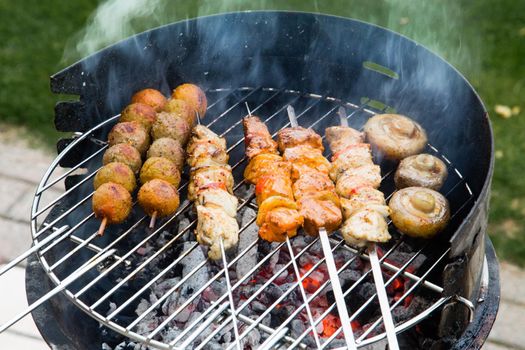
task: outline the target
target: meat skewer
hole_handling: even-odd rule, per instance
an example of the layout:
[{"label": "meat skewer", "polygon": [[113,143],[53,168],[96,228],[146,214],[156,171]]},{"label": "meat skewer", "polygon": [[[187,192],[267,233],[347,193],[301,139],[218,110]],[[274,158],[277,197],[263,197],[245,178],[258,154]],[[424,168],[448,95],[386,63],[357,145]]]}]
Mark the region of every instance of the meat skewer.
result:
[{"label": "meat skewer", "polygon": [[[357,349],[349,316],[339,279],[328,236],[327,230],[323,227],[319,227],[318,231],[325,260],[329,274],[339,316],[340,317],[347,348],[350,349]],[[290,122],[292,128],[298,128],[297,119],[293,107],[289,105],[287,108],[288,115]],[[316,146],[315,148],[321,152],[322,147],[321,137],[319,136],[313,143]],[[328,175],[320,172],[318,175],[318,183],[323,181],[324,178],[331,183]],[[282,151],[285,151],[285,141],[283,137],[280,137],[279,140],[283,147]],[[335,196],[335,189],[332,184],[332,189],[330,190]],[[312,143],[307,140],[303,139],[301,143]],[[341,220],[335,220],[335,224],[340,224]],[[326,219],[323,224],[330,223]],[[322,215],[318,210],[315,214]],[[305,191],[293,191],[300,193]],[[341,215],[339,207],[339,217]],[[311,133],[317,135],[313,132]],[[298,180],[296,184],[300,181]],[[332,230],[334,229],[332,225]]]},{"label": "meat skewer", "polygon": [[361,247],[366,244],[383,319],[390,350],[398,350],[399,347],[381,270],[375,241],[383,242],[390,239],[387,229],[385,217],[390,212],[385,205],[384,196],[373,187],[379,187],[380,179],[380,169],[373,164],[369,146],[363,143],[363,138],[361,133],[349,127],[345,110],[342,106],[338,112],[341,126],[328,128],[326,133],[330,148],[334,154],[331,175],[337,183],[336,187],[340,190],[345,214],[345,223],[341,230],[347,243]]},{"label": "meat skewer", "polygon": [[[225,140],[200,124],[200,113],[196,112],[198,125],[193,129],[191,140],[187,150],[188,156],[187,162],[193,167],[190,177],[190,183],[188,187],[188,198],[194,201],[197,210],[198,220],[196,235],[200,244],[210,245],[208,256],[212,259],[217,260],[219,254],[222,260],[227,287],[237,350],[242,350],[241,346],[236,313],[231,284],[228,271],[228,263],[225,251],[225,235],[228,240],[228,248],[237,244],[239,228],[236,219],[238,200],[233,194],[233,178],[230,168],[227,163],[229,158],[227,154]],[[216,158],[217,153],[221,154],[220,149],[225,157]]]}]

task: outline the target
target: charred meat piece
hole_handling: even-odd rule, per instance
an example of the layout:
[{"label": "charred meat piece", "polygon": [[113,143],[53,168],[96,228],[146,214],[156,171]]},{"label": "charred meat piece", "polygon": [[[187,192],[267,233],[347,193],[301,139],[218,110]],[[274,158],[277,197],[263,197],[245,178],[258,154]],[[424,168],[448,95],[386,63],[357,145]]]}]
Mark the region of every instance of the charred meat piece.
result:
[{"label": "charred meat piece", "polygon": [[244,178],[249,182],[253,184],[257,184],[258,180],[262,177],[272,175],[280,176],[281,177],[290,178],[291,174],[291,164],[283,160],[281,156],[274,154],[263,153],[252,158],[245,169],[244,174]]},{"label": "charred meat piece", "polygon": [[333,181],[337,181],[340,176],[348,170],[358,167],[366,165],[373,165],[371,149],[369,144],[359,143],[347,147],[334,154],[332,158],[332,163],[330,169],[330,177]]},{"label": "charred meat piece", "polygon": [[140,172],[140,180],[142,184],[144,184],[154,179],[160,179],[165,181],[176,187],[180,184],[181,176],[179,171],[174,163],[168,159],[160,157],[152,157],[147,159],[142,168]]},{"label": "charred meat piece", "polygon": [[125,164],[131,168],[134,173],[138,173],[142,165],[142,161],[141,156],[138,150],[132,146],[124,143],[120,143],[112,146],[108,148],[105,152],[103,156],[103,164],[106,165],[113,162],[117,162]]},{"label": "charred meat piece", "polygon": [[221,188],[227,191],[231,194],[233,194],[233,177],[231,172],[231,168],[228,164],[223,166],[209,166],[193,169],[190,175],[190,179],[188,187],[188,198],[192,201],[196,200],[198,191],[208,188]]},{"label": "charred meat piece", "polygon": [[[188,145],[188,149],[191,149],[193,142],[205,140],[215,144],[219,146],[220,148],[225,149],[227,148],[226,144],[226,140],[222,137],[219,136],[211,130],[205,126],[201,125],[197,125],[192,129],[190,141]],[[190,153],[192,152],[187,152]]]},{"label": "charred meat piece", "polygon": [[228,250],[235,246],[238,242],[238,235],[239,227],[235,218],[229,215],[221,208],[206,207],[201,205],[196,206],[198,221],[196,231],[197,240],[200,244],[209,246],[208,255],[210,259],[215,260],[221,259],[220,239],[222,238],[225,250]]},{"label": "charred meat piece", "polygon": [[353,193],[357,187],[361,187],[365,184],[370,187],[377,188],[380,186],[381,180],[380,168],[378,165],[372,164],[349,169],[340,176],[339,177],[336,183],[336,191],[341,197],[349,198]]},{"label": "charred meat piece", "polygon": [[141,103],[132,103],[125,108],[121,113],[120,117],[119,122],[127,122],[134,121],[138,122],[143,125],[145,129],[149,132],[153,124],[156,119],[156,112],[154,108],[148,105]]},{"label": "charred meat piece", "polygon": [[445,197],[438,192],[427,188],[419,187],[408,187],[395,192],[390,200],[389,205],[391,212],[392,222],[399,231],[413,237],[426,238],[431,238],[444,229],[448,223],[450,218],[450,209],[448,201]]},{"label": "charred meat piece", "polygon": [[159,157],[167,159],[173,162],[181,173],[185,162],[185,152],[179,143],[173,139],[169,138],[159,138],[153,142],[148,150],[147,154],[147,158]]},{"label": "charred meat piece", "polygon": [[297,234],[297,230],[303,223],[303,217],[299,214],[297,204],[290,198],[278,196],[273,196],[264,200],[259,207],[256,221],[258,226],[260,227],[259,235],[264,239],[271,242],[282,242],[286,240],[286,237],[293,237]]},{"label": "charred meat piece", "polygon": [[357,144],[364,142],[364,133],[363,133],[351,128],[342,126],[334,126],[326,129],[325,134],[330,149],[334,155],[338,153],[348,147]]},{"label": "charred meat piece", "polygon": [[121,185],[109,182],[103,184],[97,188],[93,195],[92,202],[92,207],[96,217],[106,219],[108,224],[117,224],[123,222],[128,216],[131,211],[132,205],[132,199],[130,193]]},{"label": "charred meat piece", "polygon": [[139,122],[133,121],[131,122],[127,122],[117,123],[111,130],[108,135],[108,142],[110,146],[122,143],[128,144],[137,149],[141,155],[145,155],[149,146],[150,142],[149,134],[145,128]]},{"label": "charred meat piece", "polygon": [[133,172],[130,167],[123,163],[116,162],[112,162],[105,165],[99,170],[95,176],[94,181],[94,188],[97,189],[102,185],[109,182],[118,184],[124,187],[127,191],[131,193],[135,190],[136,186],[136,181],[135,176]]},{"label": "charred meat piece", "polygon": [[192,167],[198,167],[214,165],[226,165],[229,159],[229,155],[224,148],[220,147],[220,145],[210,140],[203,139],[203,140],[192,141],[187,149],[189,156],[187,160],[188,164]]},{"label": "charred meat piece", "polygon": [[245,137],[245,154],[250,159],[260,154],[277,154],[277,143],[272,138],[266,125],[256,116],[247,116],[243,118],[243,125]]},{"label": "charred meat piece", "polygon": [[229,193],[225,190],[220,188],[208,188],[197,192],[197,198],[195,201],[197,205],[204,206],[208,208],[218,208],[222,209],[230,216],[235,218],[237,214],[238,201],[237,197]]},{"label": "charred meat piece", "polygon": [[185,83],[178,86],[173,90],[172,95],[172,99],[177,99],[184,100],[192,109],[195,113],[199,113],[201,119],[205,116],[207,108],[207,99],[205,94],[201,88],[194,84]]},{"label": "charred meat piece", "polygon": [[386,203],[384,194],[380,191],[368,186],[357,188],[352,195],[347,198],[341,197],[340,200],[344,218],[347,219],[360,210],[366,208],[370,208],[380,213],[386,217],[390,215],[390,210]]},{"label": "charred meat piece", "polygon": [[324,227],[328,233],[338,229],[342,222],[342,217],[339,198],[334,191],[324,191],[319,193],[305,196],[298,200],[299,212],[304,219],[303,227],[307,234],[314,236],[318,235],[320,227]]},{"label": "charred meat piece", "polygon": [[332,181],[323,174],[318,172],[312,171],[304,171],[300,176],[293,184],[293,193],[296,200],[300,200],[303,196],[310,196],[319,193],[323,191],[328,191],[335,192],[335,187]]},{"label": "charred meat piece", "polygon": [[189,138],[190,134],[190,127],[186,120],[178,115],[173,113],[163,112],[157,113],[157,118],[151,129],[151,134],[154,140],[166,137],[171,138],[175,140],[181,144],[181,146],[185,146]]},{"label": "charred meat piece", "polygon": [[319,149],[322,153],[324,149],[321,136],[317,134],[314,130],[305,128],[299,126],[297,127],[293,127],[282,129],[278,134],[278,147],[281,152],[285,152],[286,149],[298,146],[308,146],[312,148]]},{"label": "charred meat piece", "polygon": [[420,153],[425,147],[427,143],[427,136],[425,130],[415,121],[405,116],[396,114],[384,114],[377,115],[369,119],[365,125],[364,128],[368,142],[382,155],[390,159],[400,160],[409,156]]},{"label": "charred meat piece", "polygon": [[273,196],[279,196],[287,198],[293,200],[294,198],[292,190],[292,183],[290,178],[277,175],[266,175],[259,178],[256,184],[255,191],[256,199],[258,206],[267,199]]},{"label": "charred meat piece", "polygon": [[285,149],[283,155],[283,160],[290,162],[292,165],[292,178],[294,181],[298,179],[302,173],[310,171],[316,171],[328,175],[330,170],[330,163],[323,155],[321,149],[313,148],[307,145],[301,145]]},{"label": "charred meat piece", "polygon": [[346,242],[352,246],[361,247],[365,246],[369,241],[374,242],[385,242],[390,241],[391,237],[388,231],[388,227],[384,216],[379,212],[371,208],[366,208],[358,211],[348,218],[344,223],[340,230]]},{"label": "charred meat piece", "polygon": [[174,214],[178,208],[180,203],[179,195],[177,189],[168,182],[160,179],[154,179],[142,185],[138,193],[138,202],[148,216],[165,217]]},{"label": "charred meat piece", "polygon": [[396,171],[394,179],[397,188],[399,189],[412,186],[429,188],[437,191],[442,187],[447,177],[448,173],[445,163],[438,158],[429,154],[420,154],[405,158],[400,163]]},{"label": "charred meat piece", "polygon": [[140,103],[148,105],[153,108],[154,108],[157,113],[163,110],[167,102],[167,100],[163,94],[159,91],[154,89],[148,88],[149,89],[144,89],[135,93],[132,97],[131,102],[134,103]]}]

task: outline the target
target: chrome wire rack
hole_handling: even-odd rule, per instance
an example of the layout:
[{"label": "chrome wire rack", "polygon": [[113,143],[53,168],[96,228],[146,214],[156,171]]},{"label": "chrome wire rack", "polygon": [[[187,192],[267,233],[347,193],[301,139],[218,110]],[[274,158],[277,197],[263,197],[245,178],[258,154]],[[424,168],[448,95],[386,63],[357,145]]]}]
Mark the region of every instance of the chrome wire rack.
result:
[{"label": "chrome wire rack", "polygon": [[[205,309],[193,314],[182,329],[167,336],[171,329],[194,302],[223,280],[225,270],[222,264],[207,260],[192,233],[196,222],[189,201],[183,200],[175,216],[158,221],[156,229],[147,229],[147,219],[136,204],[131,216],[124,224],[110,227],[102,238],[97,235],[98,222],[91,210],[92,180],[101,163],[102,154],[107,147],[105,140],[109,129],[119,119],[118,115],[106,120],[87,132],[77,135],[49,167],[36,191],[31,213],[31,232],[39,259],[47,274],[56,285],[67,283],[63,290],[72,302],[103,325],[135,341],[156,348],[165,349],[193,347],[197,349],[206,348],[212,340],[232,330],[232,309],[237,317],[240,341],[245,341],[256,331],[261,337],[260,348],[310,348],[311,330],[316,330],[328,315],[336,313],[335,303],[331,300],[312,323],[300,317],[305,307],[330,288],[329,280],[324,281],[315,291],[308,294],[308,299],[280,320],[269,323],[264,320],[290,298],[295,298],[299,287],[322,267],[324,260],[322,256],[282,288],[282,293],[261,310],[253,306],[295,263],[317,248],[318,239],[304,239],[296,246],[296,238],[292,239],[293,250],[283,244],[267,244],[256,236],[255,214],[257,209],[252,188],[245,183],[242,175],[245,164],[241,118],[246,114],[244,104],[249,103],[253,114],[261,117],[274,135],[289,124],[285,109],[287,105],[294,105],[300,125],[313,128],[323,136],[325,127],[338,124],[337,110],[341,105],[347,109],[350,126],[360,129],[368,117],[389,108],[365,99],[356,103],[304,92],[260,87],[245,87],[232,89],[211,89],[206,92],[209,103],[208,111],[203,123],[226,138],[236,184],[234,190],[239,199],[240,234],[243,245],[228,255],[228,271],[233,274],[230,293],[237,293],[234,308],[229,307],[228,290],[223,290],[207,302]],[[443,288],[428,279],[439,270],[449,251],[447,243],[421,242],[401,236],[391,224],[392,241],[382,247],[384,253],[380,260],[387,287],[400,277],[410,281],[409,287],[389,305],[393,311],[409,298],[424,293],[429,300],[428,307],[408,319],[396,323],[397,334],[412,327],[455,297],[472,308],[472,304],[463,298],[442,295]],[[427,150],[443,159],[448,166],[449,176],[443,190],[451,204],[452,218],[446,236],[459,226],[472,203],[472,192],[463,176],[439,150],[429,144]],[[347,258],[338,265],[338,275],[353,268],[356,262],[362,261],[362,275],[343,289],[345,296],[353,295],[371,276],[366,254],[347,246],[339,233],[331,234],[332,252]],[[363,303],[350,309],[351,321],[357,321],[365,314],[374,315],[368,322],[372,325],[355,336],[360,348],[385,338],[381,319],[375,305],[376,294],[366,297]],[[239,292],[270,265],[275,270],[245,298],[238,297]],[[393,165],[382,162],[383,181],[382,188],[388,198],[393,192]],[[98,268],[68,280],[84,263],[104,255],[110,255]],[[67,190],[44,205],[40,204],[48,189],[63,182]],[[341,327],[322,339],[321,348],[338,348],[342,344],[336,340],[342,331]],[[76,152],[81,160],[64,172],[58,171],[65,156]],[[239,265],[246,265],[247,258],[263,248],[265,252],[254,264],[239,270]],[[184,292],[184,300],[163,314],[167,301]],[[151,291],[167,279],[174,281],[160,293]],[[181,199],[186,199],[187,173],[180,187]],[[274,264],[280,253],[291,257],[286,263]],[[294,329],[293,323],[298,320],[307,325],[299,332]],[[144,329],[144,321],[157,319],[154,326]],[[417,259],[421,267],[414,271],[409,268]],[[235,348],[235,341],[230,341],[227,348]],[[397,256],[395,263],[388,258]],[[192,264],[184,263],[191,257]]]}]

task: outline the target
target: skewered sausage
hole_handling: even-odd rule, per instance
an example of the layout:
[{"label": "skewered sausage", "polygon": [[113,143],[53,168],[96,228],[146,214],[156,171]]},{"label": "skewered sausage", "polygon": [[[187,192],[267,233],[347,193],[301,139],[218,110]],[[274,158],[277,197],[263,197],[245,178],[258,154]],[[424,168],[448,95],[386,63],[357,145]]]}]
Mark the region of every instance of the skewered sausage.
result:
[{"label": "skewered sausage", "polygon": [[136,187],[136,183],[135,176],[133,172],[130,167],[123,163],[116,162],[112,162],[105,165],[98,171],[94,178],[94,188],[96,189],[105,183],[109,182],[118,184],[124,187],[130,193],[134,191]]},{"label": "skewered sausage", "polygon": [[132,146],[124,143],[120,143],[112,146],[108,148],[105,152],[103,156],[103,165],[114,162],[118,162],[123,163],[127,165],[131,168],[134,173],[138,173],[142,165],[142,161],[141,156],[138,150]]},{"label": "skewered sausage", "polygon": [[142,103],[150,106],[155,109],[156,113],[162,111],[167,103],[167,100],[163,94],[159,91],[151,88],[147,88],[137,92],[132,96],[131,101],[133,103]]},{"label": "skewered sausage", "polygon": [[377,115],[369,119],[365,125],[364,128],[368,142],[376,149],[387,158],[392,159],[402,159],[421,152],[427,144],[427,136],[425,130],[415,121],[405,116],[396,114],[384,114]]},{"label": "skewered sausage", "polygon": [[405,158],[400,163],[396,171],[394,178],[395,184],[398,189],[415,186],[424,187],[439,191],[445,181],[448,173],[445,163],[438,158],[429,154],[420,154]]},{"label": "skewered sausage", "polygon": [[450,218],[450,210],[448,200],[438,192],[431,189],[420,187],[409,187],[396,191],[389,202],[389,206],[392,212],[391,216],[393,224],[402,232],[412,237],[429,238],[433,237],[447,225]]},{"label": "skewered sausage", "polygon": [[147,159],[144,163],[140,172],[140,180],[143,185],[150,181],[154,179],[161,179],[167,182],[176,187],[180,184],[181,176],[179,171],[174,163],[168,159],[160,157],[152,157]]},{"label": "skewered sausage", "polygon": [[108,135],[108,142],[110,146],[112,146],[121,143],[125,143],[130,145],[137,149],[141,155],[145,155],[150,143],[149,135],[146,129],[139,123],[135,121],[127,122],[117,123],[111,130]]},{"label": "skewered sausage", "polygon": [[125,108],[121,113],[120,117],[119,122],[126,122],[135,121],[141,123],[145,128],[148,132],[156,119],[156,113],[154,108],[148,105],[141,103],[132,103]]},{"label": "skewered sausage", "polygon": [[159,138],[152,143],[148,150],[147,154],[147,158],[158,157],[165,158],[173,162],[179,171],[182,171],[184,165],[185,159],[185,152],[179,143],[173,139],[169,138]]},{"label": "skewered sausage", "polygon": [[186,101],[194,111],[199,114],[202,119],[205,115],[207,107],[207,101],[205,93],[195,84],[182,84],[172,91],[172,99],[178,99]]}]

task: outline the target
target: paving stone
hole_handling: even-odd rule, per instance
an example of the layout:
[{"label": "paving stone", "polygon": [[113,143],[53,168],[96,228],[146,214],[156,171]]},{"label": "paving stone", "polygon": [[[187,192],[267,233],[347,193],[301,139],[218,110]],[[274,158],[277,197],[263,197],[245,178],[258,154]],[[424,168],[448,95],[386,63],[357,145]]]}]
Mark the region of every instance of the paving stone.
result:
[{"label": "paving stone", "polygon": [[8,178],[0,176],[0,214],[4,216],[6,215],[8,211],[26,192],[30,191],[31,187],[29,184]]},{"label": "paving stone", "polygon": [[518,349],[524,349],[525,339],[525,333],[523,330],[525,311],[525,306],[523,306],[502,301],[498,313],[494,326],[488,338],[499,344],[507,344],[513,348]]},{"label": "paving stone", "polygon": [[[3,310],[0,314],[0,325],[9,320],[27,307],[27,303],[25,291],[25,269],[16,267],[5,274],[0,279],[3,285],[8,285],[10,288],[0,288],[0,310]],[[48,348],[43,341],[37,328],[30,314],[9,328],[9,333],[4,333],[0,334],[0,344],[2,344],[2,349],[46,349]],[[26,344],[24,348],[22,344]]]},{"label": "paving stone", "polygon": [[[31,237],[29,224],[22,223],[3,218],[0,218],[0,264],[5,263],[12,260],[31,246]],[[0,281],[1,285],[4,285],[0,276]]]},{"label": "paving stone", "polygon": [[[25,193],[10,209],[7,213],[7,217],[17,220],[28,222],[30,221],[31,208],[34,196],[36,190],[36,186]],[[44,208],[48,204],[58,197],[62,192],[57,191],[53,188],[50,188],[43,193],[40,200],[39,209]],[[39,215],[39,222],[42,223],[49,211],[48,209],[47,211]]]},{"label": "paving stone", "polygon": [[485,350],[515,350],[515,348],[507,347],[500,344],[496,344],[489,341],[487,341],[484,345],[482,349]]},{"label": "paving stone", "polygon": [[[514,265],[504,262],[500,262],[500,276],[502,295],[502,299],[507,301],[511,301],[515,303],[519,303],[525,306],[525,270],[521,269]],[[525,321],[525,314],[524,319]]]}]

